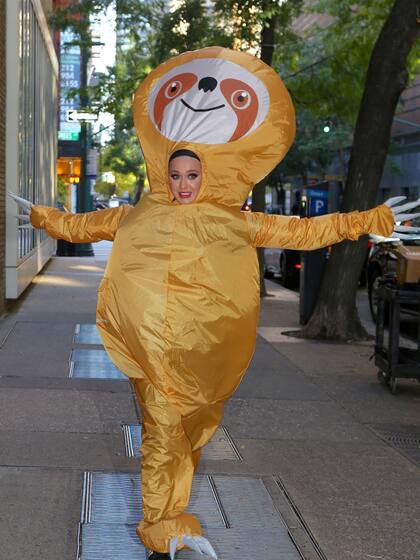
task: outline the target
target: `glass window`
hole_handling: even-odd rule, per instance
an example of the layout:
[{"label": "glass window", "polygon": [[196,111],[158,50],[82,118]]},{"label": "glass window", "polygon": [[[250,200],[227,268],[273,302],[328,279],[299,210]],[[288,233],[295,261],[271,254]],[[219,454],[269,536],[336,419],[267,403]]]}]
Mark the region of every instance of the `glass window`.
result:
[{"label": "glass window", "polygon": [[[19,195],[36,203],[52,205],[55,191],[56,133],[56,78],[32,4],[32,0],[20,0],[20,72],[19,145]],[[46,238],[46,232],[25,227],[24,223],[19,223],[18,232],[19,237],[18,256],[21,260]]]}]

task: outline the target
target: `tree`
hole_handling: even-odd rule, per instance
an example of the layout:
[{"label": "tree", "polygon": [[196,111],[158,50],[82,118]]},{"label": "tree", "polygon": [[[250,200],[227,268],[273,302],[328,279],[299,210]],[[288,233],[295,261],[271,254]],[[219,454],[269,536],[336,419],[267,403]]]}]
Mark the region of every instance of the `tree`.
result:
[{"label": "tree", "polygon": [[[92,108],[97,112],[109,112],[115,117],[115,126],[112,139],[105,149],[102,162],[104,169],[113,171],[117,180],[117,192],[121,191],[123,185],[125,190],[141,192],[145,177],[143,162],[140,153],[132,115],[132,94],[151,69],[164,60],[180,52],[199,48],[214,43],[231,46],[231,38],[216,23],[203,0],[181,0],[174,9],[168,10],[167,3],[163,0],[116,0],[117,28],[122,41],[118,47],[115,65],[108,67],[107,72],[96,75],[96,83],[87,89]],[[75,6],[69,6],[56,12],[51,22],[60,29],[71,27],[79,37],[78,44],[91,46],[93,42],[87,23],[110,5],[113,0],[82,0]],[[104,192],[109,191],[109,185],[98,182],[98,188]],[[72,95],[82,95],[81,90],[73,90]]]},{"label": "tree", "polygon": [[[398,101],[408,82],[409,74],[407,69],[410,53],[419,35],[420,0],[395,0],[392,7],[375,43],[368,66],[365,85],[356,124],[347,179],[344,192],[342,211],[362,210],[370,208],[374,205],[389,146],[392,121]],[[366,246],[366,239],[358,242],[344,242],[334,247],[323,280],[317,304],[313,314],[308,323],[299,334],[304,337],[339,340],[360,339],[366,338],[366,333],[360,322],[356,308],[356,300],[357,280],[360,274]]]},{"label": "tree", "polygon": [[[309,170],[316,167],[322,172],[331,157],[329,139],[318,135],[309,122],[333,117],[344,141],[346,127],[354,124],[363,89],[364,77],[369,60],[369,52],[384,20],[390,12],[392,0],[371,0],[358,4],[350,0],[321,0],[312,3],[314,10],[328,12],[335,20],[327,29],[319,30],[309,38],[298,38],[291,29],[292,20],[302,10],[302,0],[290,0],[282,2],[272,0],[214,1],[213,10],[207,11],[199,0],[182,0],[175,10],[165,12],[165,1],[147,0],[141,3],[136,0],[121,1],[121,18],[132,43],[124,65],[114,68],[98,89],[97,96],[103,107],[107,107],[124,123],[123,130],[133,133],[130,111],[131,102],[130,95],[147,72],[163,58],[182,50],[204,46],[218,37],[234,47],[259,53],[264,61],[279,69],[297,105],[299,121],[304,123],[303,130],[298,133],[297,143],[284,163],[284,169],[304,167]],[[253,210],[265,210],[265,181],[254,189]],[[82,0],[79,6],[92,13],[109,4],[111,0]],[[196,31],[201,27],[208,33],[208,38]],[[413,55],[407,62],[407,68],[414,60]],[[262,278],[261,287],[264,294],[264,283]],[[387,53],[386,45],[383,52]]]},{"label": "tree", "polygon": [[[374,43],[393,4],[393,0],[370,0],[357,4],[349,0],[315,0],[306,6],[305,13],[311,12],[320,13],[330,18],[329,26],[322,28],[313,25],[302,35],[289,33],[284,41],[278,43],[273,56],[273,65],[283,78],[294,100],[297,117],[297,139],[281,166],[283,175],[300,175],[304,185],[309,171],[313,173],[322,166],[322,162],[331,162],[328,146],[337,146],[335,157],[340,163],[340,174],[345,178],[347,171],[347,157],[362,95],[366,73]],[[418,66],[418,48],[414,48],[408,60],[409,71],[413,76]],[[324,121],[332,120],[334,124],[331,128],[332,134],[320,135],[317,120]],[[392,168],[392,160],[386,163]]]},{"label": "tree", "polygon": [[304,13],[314,12],[331,18],[331,22],[324,28],[317,26],[310,27],[303,35],[289,34],[286,41],[282,41],[274,51],[273,64],[285,81],[297,106],[305,108],[321,118],[327,118],[334,115],[340,122],[354,126],[356,121],[364,86],[365,77],[372,49],[387,16],[393,4],[393,0],[365,0],[362,4],[350,0],[314,0]]},{"label": "tree", "polygon": [[177,8],[171,11],[167,11],[162,18],[152,41],[151,54],[151,61],[154,67],[172,56],[189,50],[193,50],[212,45],[231,47],[233,38],[225,32],[215,19],[204,0],[182,0],[177,3]]},{"label": "tree", "polygon": [[[274,0],[247,0],[243,1],[233,0],[216,0],[213,5],[216,18],[230,31],[234,39],[233,46],[238,49],[258,52],[262,61],[271,66],[276,43],[284,40],[290,33],[290,27],[293,20],[301,11],[303,4],[303,0],[289,0],[285,3]],[[265,198],[267,179],[265,178],[254,187],[252,194],[252,211],[265,212]],[[264,278],[264,248],[258,248],[258,255],[260,274],[260,295],[264,298],[267,294]]]},{"label": "tree", "polygon": [[121,196],[125,191],[129,192],[130,197],[134,198],[136,192],[142,191],[145,178],[144,162],[139,148],[137,138],[132,130],[118,130],[110,141],[103,150],[102,161],[102,171],[112,171],[116,178],[116,194]]},{"label": "tree", "polygon": [[[337,153],[342,154],[351,141],[352,128],[348,125],[341,123],[337,120],[322,120],[305,107],[298,107],[297,118],[297,132],[295,141],[284,160],[279,166],[284,176],[300,176],[303,186],[307,184],[309,176],[314,175],[320,178],[324,178],[328,167],[337,155]],[[343,161],[341,175],[345,175],[344,163]],[[329,131],[323,130],[328,123]]]}]

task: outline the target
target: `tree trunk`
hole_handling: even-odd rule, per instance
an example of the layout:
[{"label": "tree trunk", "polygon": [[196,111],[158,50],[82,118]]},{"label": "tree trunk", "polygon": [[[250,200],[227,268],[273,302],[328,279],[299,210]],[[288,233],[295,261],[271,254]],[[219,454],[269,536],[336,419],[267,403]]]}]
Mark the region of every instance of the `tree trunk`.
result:
[{"label": "tree trunk", "polygon": [[[276,24],[276,18],[274,15],[263,28],[261,34],[261,60],[271,67],[274,46],[274,39]],[[252,197],[252,211],[259,212],[265,212],[265,192],[266,186],[265,181],[262,181],[254,187]],[[260,296],[263,297],[267,296],[264,275],[264,248],[257,248],[260,273]]]},{"label": "tree trunk", "polygon": [[138,176],[136,182],[136,189],[133,200],[133,204],[135,205],[139,202],[143,192],[144,186],[144,180],[143,176]]},{"label": "tree trunk", "polygon": [[[419,34],[419,27],[420,0],[396,0],[374,46],[367,73],[365,87],[356,125],[342,207],[342,211],[364,210],[374,206],[389,146],[392,122],[398,100],[408,81],[408,75],[406,67],[407,58]],[[324,275],[316,308],[308,323],[300,333],[301,337],[328,339],[345,341],[366,338],[367,334],[360,322],[356,306],[357,287],[366,249],[366,238],[355,242],[344,242],[334,247]]]}]

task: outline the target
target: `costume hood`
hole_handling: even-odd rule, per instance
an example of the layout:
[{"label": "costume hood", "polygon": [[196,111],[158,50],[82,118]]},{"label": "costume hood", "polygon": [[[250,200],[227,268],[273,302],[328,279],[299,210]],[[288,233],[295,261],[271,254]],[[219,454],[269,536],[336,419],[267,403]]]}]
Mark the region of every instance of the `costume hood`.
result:
[{"label": "costume hood", "polygon": [[293,141],[295,133],[295,117],[292,101],[282,81],[273,69],[252,55],[219,47],[210,47],[203,49],[184,53],[165,62],[152,71],[136,91],[133,102],[134,121],[146,164],[149,182],[154,197],[165,203],[172,204],[168,183],[168,161],[171,154],[178,149],[190,149],[199,156],[203,169],[203,183],[195,203],[211,202],[229,206],[241,206],[255,184],[264,178],[284,157]]}]

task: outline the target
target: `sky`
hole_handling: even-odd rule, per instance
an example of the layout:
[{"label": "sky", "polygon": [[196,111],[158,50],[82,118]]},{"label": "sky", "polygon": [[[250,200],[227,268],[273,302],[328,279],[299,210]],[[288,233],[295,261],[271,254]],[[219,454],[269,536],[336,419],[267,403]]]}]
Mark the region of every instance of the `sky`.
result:
[{"label": "sky", "polygon": [[[92,26],[93,33],[103,45],[99,47],[93,47],[92,52],[94,59],[94,65],[97,72],[107,73],[107,67],[112,66],[115,60],[116,37],[115,30],[115,9],[111,6],[100,18],[98,22],[94,22]],[[113,124],[114,120],[112,115],[105,113],[101,113],[98,120],[94,126],[94,132],[99,131],[100,127],[106,127]],[[101,134],[102,138],[101,143],[105,143],[110,137],[112,126]]]}]

